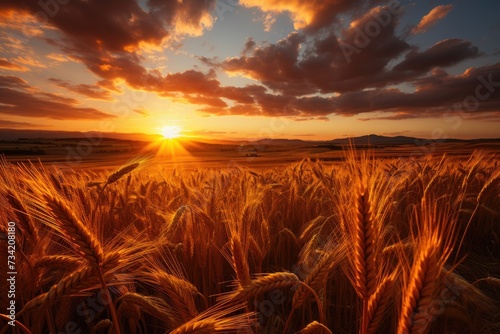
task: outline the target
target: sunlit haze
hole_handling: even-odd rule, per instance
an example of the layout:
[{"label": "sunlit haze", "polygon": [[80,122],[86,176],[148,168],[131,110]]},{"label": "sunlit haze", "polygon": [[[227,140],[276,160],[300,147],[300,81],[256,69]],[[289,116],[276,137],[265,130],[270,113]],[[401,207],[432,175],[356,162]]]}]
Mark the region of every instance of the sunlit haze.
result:
[{"label": "sunlit haze", "polygon": [[162,128],[161,133],[163,137],[167,139],[171,139],[178,138],[181,134],[182,129],[178,126],[166,126]]}]

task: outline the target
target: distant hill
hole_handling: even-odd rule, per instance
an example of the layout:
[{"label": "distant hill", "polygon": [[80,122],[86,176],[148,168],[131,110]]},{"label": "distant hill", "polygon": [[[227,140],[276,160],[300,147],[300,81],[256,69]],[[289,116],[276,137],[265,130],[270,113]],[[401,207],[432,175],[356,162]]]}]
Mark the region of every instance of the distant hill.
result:
[{"label": "distant hill", "polygon": [[448,142],[449,143],[453,142],[474,143],[500,142],[500,138],[461,139],[457,139],[453,138],[440,140],[432,140],[421,138],[402,136],[395,136],[393,137],[371,134],[363,136],[344,138],[322,141],[310,141],[294,139],[271,139],[267,138],[254,141],[254,143],[265,145],[302,145],[339,146],[352,144],[357,145],[391,146],[396,145],[424,145],[427,143]]},{"label": "distant hill", "polygon": [[127,133],[87,131],[89,132],[69,131],[36,130],[30,130],[8,129],[2,128],[0,131],[0,140],[36,139],[41,138],[47,139],[48,138],[97,138],[95,137],[104,138],[110,138],[126,140],[131,140],[150,141],[159,137],[159,135],[151,135],[139,133]]},{"label": "distant hill", "polygon": [[312,142],[298,139],[279,139],[263,138],[265,139],[261,139],[251,142],[253,143],[263,145],[300,145],[309,144]]},{"label": "distant hill", "polygon": [[[391,137],[372,134],[363,136],[319,141],[292,139],[278,139],[266,138],[253,141],[244,141],[220,139],[215,139],[195,138],[196,139],[183,138],[177,139],[189,146],[197,146],[205,144],[214,145],[239,145],[243,142],[259,145],[294,146],[329,145],[347,145],[352,142],[355,145],[373,145],[377,146],[406,145],[421,145],[430,141],[425,139],[412,137],[400,136]],[[111,138],[121,140],[153,141],[161,139],[161,135],[134,133],[102,132],[55,131],[47,130],[30,130],[8,129],[0,129],[0,140],[11,141],[20,139],[57,138]],[[473,142],[477,143],[496,142],[500,142],[500,138],[484,139],[446,139],[445,142]]]},{"label": "distant hill", "polygon": [[399,136],[391,137],[385,136],[381,136],[373,134],[363,136],[347,138],[337,139],[330,141],[332,144],[345,145],[351,143],[351,142],[355,145],[394,145],[417,144],[426,140],[413,137]]}]

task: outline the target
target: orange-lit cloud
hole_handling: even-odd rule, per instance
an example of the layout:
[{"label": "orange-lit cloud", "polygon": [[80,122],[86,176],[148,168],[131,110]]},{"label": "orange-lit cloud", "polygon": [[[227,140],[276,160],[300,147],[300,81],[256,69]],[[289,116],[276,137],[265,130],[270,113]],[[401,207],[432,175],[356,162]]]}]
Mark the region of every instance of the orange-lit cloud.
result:
[{"label": "orange-lit cloud", "polygon": [[113,99],[109,91],[105,90],[99,88],[99,86],[86,84],[80,84],[74,85],[66,81],[59,79],[53,78],[48,79],[57,85],[57,86],[65,88],[71,91],[88,97],[94,99],[111,101]]},{"label": "orange-lit cloud", "polygon": [[10,115],[15,116],[48,118],[61,120],[96,119],[114,118],[115,116],[106,113],[93,108],[84,107],[80,107],[77,100],[49,93],[41,92],[33,93],[37,90],[27,84],[26,81],[14,76],[0,76],[0,114]]},{"label": "orange-lit cloud", "polygon": [[46,56],[46,57],[52,60],[59,62],[66,62],[70,60],[66,55],[57,53],[51,53],[47,55]]},{"label": "orange-lit cloud", "polygon": [[19,32],[19,35],[25,38],[29,38],[43,35],[43,28],[33,15],[28,12],[22,11],[22,12],[12,9],[8,7],[5,9],[3,11],[0,4],[0,27],[14,30]]},{"label": "orange-lit cloud", "polygon": [[[293,0],[241,0],[239,3],[247,7],[256,7],[265,12],[277,13],[286,12],[290,13],[291,18],[294,24],[294,29],[311,28],[318,28],[330,24],[333,19],[338,15],[344,12],[360,7],[368,2],[357,0],[353,1],[345,0],[313,0],[309,1]],[[272,22],[272,17],[268,17],[265,21]]]},{"label": "orange-lit cloud", "polygon": [[19,71],[26,72],[24,71],[29,71],[29,68],[19,65],[8,60],[4,58],[0,58],[0,68],[7,69],[5,70]]},{"label": "orange-lit cloud", "polygon": [[452,3],[447,5],[440,5],[432,9],[428,14],[424,16],[418,24],[412,29],[412,33],[415,34],[421,33],[426,31],[440,20],[446,17],[453,7]]},{"label": "orange-lit cloud", "polygon": [[21,56],[18,56],[13,59],[16,62],[25,65],[29,67],[42,68],[46,68],[47,66],[38,60],[33,57],[29,55],[25,55]]}]

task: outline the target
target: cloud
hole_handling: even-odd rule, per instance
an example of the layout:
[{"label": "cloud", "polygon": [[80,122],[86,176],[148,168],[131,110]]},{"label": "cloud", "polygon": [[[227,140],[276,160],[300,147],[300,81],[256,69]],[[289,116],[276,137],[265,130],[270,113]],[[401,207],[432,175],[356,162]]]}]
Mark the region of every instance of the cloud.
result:
[{"label": "cloud", "polygon": [[53,78],[49,78],[48,80],[55,83],[57,86],[68,89],[68,90],[88,97],[93,99],[109,101],[114,100],[109,91],[102,89],[95,85],[84,84],[80,84],[74,85],[66,81],[59,79]]},{"label": "cloud", "polygon": [[23,89],[28,90],[30,87],[27,82],[27,81],[21,78],[14,76],[6,76],[0,75],[0,87],[7,87],[17,89]]},{"label": "cloud", "polygon": [[[294,29],[306,29],[310,31],[316,31],[330,25],[336,21],[339,15],[351,12],[357,13],[359,9],[363,9],[376,3],[378,1],[364,0],[312,0],[308,1],[294,0],[240,0],[240,4],[249,7],[256,7],[265,12],[275,13],[288,12],[294,24]],[[394,3],[397,1],[389,1]]]},{"label": "cloud", "polygon": [[51,53],[45,56],[46,57],[52,60],[59,62],[66,62],[70,60],[66,55],[58,53]]},{"label": "cloud", "polygon": [[28,117],[36,117],[56,119],[61,120],[96,119],[115,118],[116,116],[91,108],[80,107],[77,100],[49,93],[38,92],[32,87],[27,85],[25,81],[19,78],[12,76],[0,76],[0,101],[3,101],[0,105],[0,114]]},{"label": "cloud", "polygon": [[[45,41],[63,51],[68,57],[85,65],[89,70],[102,78],[111,88],[115,79],[123,79],[130,87],[138,89],[151,89],[151,85],[155,85],[162,79],[159,71],[149,71],[142,64],[144,54],[155,48],[163,48],[167,43],[178,41],[184,35],[198,35],[205,29],[209,29],[214,21],[210,13],[215,7],[215,0],[150,0],[140,3],[135,0],[111,0],[105,1],[89,0],[87,1],[51,2],[51,6],[42,1],[45,12],[46,26],[59,31],[63,37],[45,37]],[[0,3],[0,13],[14,15],[43,18],[40,4],[35,1],[27,1],[5,0]]]},{"label": "cloud", "polygon": [[148,117],[150,114],[151,113],[147,110],[141,107],[139,108],[137,108],[133,109],[133,111],[143,116],[144,117]]},{"label": "cloud", "polygon": [[404,92],[398,89],[382,89],[365,91],[351,92],[342,95],[334,99],[338,109],[334,111],[351,115],[377,111],[388,114],[378,119],[403,119],[419,117],[438,117],[451,111],[473,115],[484,113],[498,113],[500,109],[500,63],[476,68],[470,68],[458,75],[450,75],[443,71],[435,71],[429,76],[414,81],[415,89],[413,93]]},{"label": "cloud", "polygon": [[9,120],[0,119],[0,128],[7,128],[24,129],[39,128],[46,127],[41,125],[32,123],[24,122],[11,121]]},{"label": "cloud", "polygon": [[[45,29],[56,29],[59,34],[46,34],[44,40],[61,51],[45,56],[56,61],[70,59],[81,63],[100,80],[95,85],[79,84],[52,78],[53,84],[94,99],[111,100],[110,91],[120,92],[120,84],[125,83],[129,88],[156,93],[160,96],[195,105],[204,115],[237,115],[286,116],[296,120],[325,119],[332,114],[349,116],[379,111],[382,117],[394,119],[435,116],[474,93],[480,75],[498,80],[498,66],[471,69],[460,75],[450,75],[443,69],[482,54],[471,42],[458,39],[442,40],[423,52],[409,44],[408,35],[399,35],[398,26],[402,8],[397,1],[391,0],[384,6],[378,6],[379,0],[314,0],[307,2],[296,0],[242,0],[240,4],[262,10],[262,15],[270,25],[277,13],[289,12],[297,30],[275,43],[258,43],[251,38],[241,44],[241,54],[225,59],[196,56],[210,70],[202,71],[197,68],[180,72],[166,73],[147,68],[144,64],[153,50],[180,42],[185,35],[198,35],[213,25],[212,13],[216,0],[147,0],[140,2],[133,0],[89,0],[60,3],[57,15],[49,16]],[[40,92],[17,77],[0,77],[0,99],[7,101],[0,108],[0,113],[60,119],[85,119],[113,117],[99,110],[81,107],[76,100],[58,95]],[[0,5],[0,13],[8,11],[29,17],[41,9],[36,2],[5,0]],[[492,115],[499,110],[498,93],[499,89],[486,100],[480,100],[476,111],[466,111],[475,117],[481,113]],[[423,32],[452,9],[449,5],[435,7],[414,29]],[[218,78],[219,71],[252,79],[256,83],[242,87],[224,86]],[[409,87],[405,91],[393,88],[402,83]],[[138,107],[134,112],[144,115],[147,111]],[[341,21],[352,17],[352,22]]]},{"label": "cloud", "polygon": [[25,65],[29,67],[42,68],[46,68],[47,66],[34,58],[28,55],[24,55],[22,56],[18,56],[13,59],[15,61],[18,63]]},{"label": "cloud", "polygon": [[22,72],[29,71],[29,68],[13,63],[8,60],[4,58],[0,58],[0,68],[13,71],[20,71]]},{"label": "cloud", "polygon": [[[230,74],[237,74],[257,80],[274,91],[292,95],[304,95],[318,93],[325,93],[342,92],[374,87],[382,87],[386,85],[401,82],[415,75],[399,72],[393,72],[388,69],[388,64],[404,52],[410,49],[410,45],[400,37],[396,35],[396,28],[398,21],[398,14],[391,14],[388,7],[375,7],[362,15],[338,34],[333,31],[325,32],[312,39],[304,34],[295,31],[276,43],[257,46],[247,43],[242,56],[229,58],[220,63],[220,67]],[[362,44],[358,43],[362,31],[374,23],[378,24],[378,32],[365,40]],[[387,16],[382,27],[375,19],[383,14]],[[346,55],[346,48],[356,49],[350,54]]]},{"label": "cloud", "polygon": [[28,37],[43,36],[43,30],[39,21],[38,23],[34,16],[26,12],[20,12],[15,10],[8,7],[2,10],[2,4],[0,4],[0,27],[17,31],[21,32],[24,36]]},{"label": "cloud", "polygon": [[448,67],[456,64],[464,60],[476,57],[480,54],[479,49],[471,44],[471,42],[459,39],[447,39],[437,43],[427,50],[420,53],[415,49],[406,55],[404,60],[393,68],[397,71],[410,71],[425,72],[435,67]]},{"label": "cloud", "polygon": [[446,17],[453,7],[452,3],[447,5],[440,5],[432,9],[428,14],[424,16],[421,20],[412,30],[412,34],[417,34],[422,33],[428,30],[431,26],[435,25],[438,21]]}]

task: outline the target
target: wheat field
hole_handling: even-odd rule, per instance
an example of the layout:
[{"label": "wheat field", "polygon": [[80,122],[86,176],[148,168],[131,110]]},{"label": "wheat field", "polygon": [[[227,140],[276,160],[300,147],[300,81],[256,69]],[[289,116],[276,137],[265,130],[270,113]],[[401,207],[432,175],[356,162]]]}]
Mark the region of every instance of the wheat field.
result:
[{"label": "wheat field", "polygon": [[[307,160],[285,166],[250,168],[235,166],[193,170],[165,170],[160,167],[150,167],[145,159],[137,159],[112,172],[95,172],[87,170],[64,171],[38,164],[16,165],[2,161],[0,170],[1,272],[0,281],[1,333],[335,333],[500,333],[500,167],[494,155],[476,152],[467,160],[431,156],[400,160],[376,160],[368,153],[350,149],[341,163],[329,164]],[[7,222],[16,222],[16,326],[9,326],[7,290]]]}]

